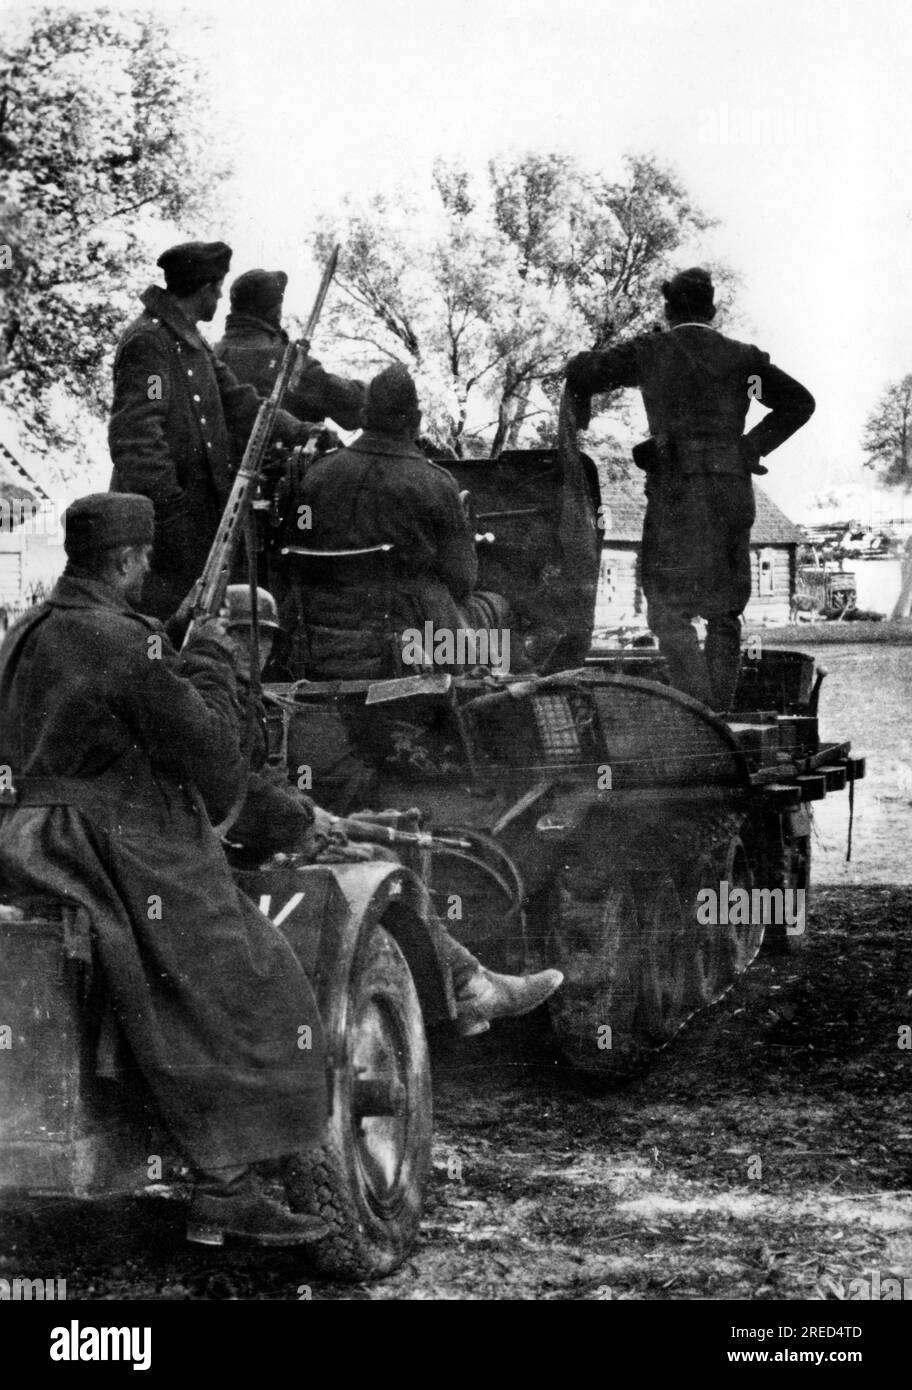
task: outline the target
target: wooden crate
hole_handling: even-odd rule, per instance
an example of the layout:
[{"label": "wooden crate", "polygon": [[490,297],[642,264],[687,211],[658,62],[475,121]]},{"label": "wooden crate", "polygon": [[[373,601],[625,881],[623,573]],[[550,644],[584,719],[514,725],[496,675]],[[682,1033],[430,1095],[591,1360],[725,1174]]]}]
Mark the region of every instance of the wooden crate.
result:
[{"label": "wooden crate", "polygon": [[143,1181],[142,1155],[148,1148],[134,1126],[105,1104],[95,1075],[93,1034],[97,1031],[90,1006],[91,953],[88,917],[79,909],[49,907],[15,920],[0,916],[0,1189],[71,1196],[84,1196],[134,1188]]}]

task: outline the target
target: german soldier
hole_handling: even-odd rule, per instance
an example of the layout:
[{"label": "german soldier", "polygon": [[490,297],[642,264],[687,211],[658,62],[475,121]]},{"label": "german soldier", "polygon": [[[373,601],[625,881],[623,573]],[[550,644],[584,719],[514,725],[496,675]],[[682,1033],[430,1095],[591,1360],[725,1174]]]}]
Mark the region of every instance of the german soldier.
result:
[{"label": "german soldier", "polygon": [[[720,713],[731,708],[740,668],[740,618],[751,594],[749,538],[755,512],[751,474],[767,472],[759,460],[779,446],[808,420],[816,404],[804,386],[770,363],[769,354],[713,330],[714,290],[709,272],[695,268],[680,273],[662,285],[669,331],[641,336],[604,351],[583,352],[570,360],[566,370],[568,388],[579,397],[622,387],[640,387],[652,437],[633,451],[635,460],[647,473],[641,574],[650,624],[666,657],[672,683]],[[770,413],[745,435],[743,429],[751,398],[768,408]],[[707,619],[705,654],[700,651],[692,621],[697,615]]]},{"label": "german soldier", "polygon": [[[227,316],[224,336],[213,350],[239,381],[249,383],[264,396],[270,392],[279,370],[289,338],[281,323],[283,301],[288,278],[284,272],[253,269],[239,276],[230,286],[231,309]],[[305,421],[322,422],[328,417],[343,429],[358,430],[364,394],[364,383],[327,373],[316,359],[308,356],[286,394],[285,403],[289,412]]]},{"label": "german soldier", "polygon": [[371,678],[398,674],[393,643],[404,629],[423,631],[425,623],[446,631],[502,629],[508,608],[502,596],[475,590],[478,574],[475,534],[462,508],[457,481],[447,469],[429,461],[416,443],[422,417],[415,385],[406,367],[396,363],[375,376],[368,387],[362,412],[363,433],[348,447],[316,462],[306,473],[296,502],[309,508],[311,524],[306,543],[324,551],[391,546],[388,588],[374,576],[347,583],[330,576],[310,585],[305,577],[299,594],[306,640],[307,674],[316,679],[359,677]]},{"label": "german soldier", "polygon": [[[223,243],[188,243],[170,248],[156,262],[164,273],[166,289],[153,285],[141,296],[144,312],[124,331],[114,359],[114,399],[109,428],[109,445],[114,468],[110,489],[147,495],[155,505],[156,547],[140,606],[160,619],[172,614],[202,571],[230,489],[233,474],[262,400],[255,388],[241,384],[198,333],[197,323],[212,321],[221,295],[222,282],[230,267],[231,249]],[[313,427],[281,411],[275,433],[279,441],[290,446],[307,440]]]},{"label": "german soldier", "polygon": [[[212,824],[228,813],[244,777],[233,657],[219,621],[199,625],[182,655],[173,649],[160,623],[135,611],[153,548],[153,507],[148,498],[109,493],[79,499],[65,513],[66,568],[47,602],[32,609],[8,634],[0,651],[0,760],[13,771],[18,804],[0,809],[0,871],[5,887],[18,895],[49,894],[85,907],[92,920],[97,961],[113,1016],[159,1114],[197,1177],[188,1220],[188,1238],[216,1245],[229,1233],[274,1245],[298,1244],[325,1234],[325,1223],[294,1214],[260,1187],[253,1165],[294,1157],[322,1137],[327,1105],[320,1020],[308,979],[282,934],[238,891]],[[302,1023],[311,1027],[312,1049],[298,1047]]]}]

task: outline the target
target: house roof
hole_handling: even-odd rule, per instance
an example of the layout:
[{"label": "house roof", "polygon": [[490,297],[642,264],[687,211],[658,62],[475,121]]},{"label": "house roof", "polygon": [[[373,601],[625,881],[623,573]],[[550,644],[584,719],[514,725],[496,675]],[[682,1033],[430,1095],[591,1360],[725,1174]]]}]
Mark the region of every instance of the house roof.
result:
[{"label": "house roof", "polygon": [[762,489],[755,484],[756,517],[751,536],[752,544],[804,544],[804,537],[801,531],[772,500]]},{"label": "house roof", "polygon": [[[35,487],[35,491],[23,483],[22,478],[28,476],[20,463],[7,447],[0,441],[0,503],[7,504],[19,502],[37,503],[38,499],[36,492],[43,491]],[[16,513],[8,513],[2,519],[2,525],[7,529],[11,529],[11,522]],[[27,509],[25,516],[31,515]]]},{"label": "house roof", "polygon": [[[603,536],[606,542],[627,543],[640,543],[646,503],[642,484],[639,479],[608,481],[604,473],[600,471],[603,503],[605,507]],[[755,484],[756,518],[751,534],[751,545],[800,545],[805,540],[799,529],[759,486]]]}]

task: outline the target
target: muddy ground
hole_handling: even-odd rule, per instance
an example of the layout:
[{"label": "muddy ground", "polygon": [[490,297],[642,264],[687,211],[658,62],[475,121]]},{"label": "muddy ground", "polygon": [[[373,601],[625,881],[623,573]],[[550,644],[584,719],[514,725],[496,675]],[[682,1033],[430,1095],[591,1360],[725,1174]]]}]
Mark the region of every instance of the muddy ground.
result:
[{"label": "muddy ground", "polygon": [[912,889],[857,887],[819,891],[810,919],[809,943],[800,957],[759,962],[722,1003],[691,1023],[648,1072],[613,1092],[579,1080],[560,1065],[543,1029],[501,1030],[436,1058],[435,1170],[421,1241],[403,1269],[379,1284],[349,1287],[321,1282],[296,1252],[205,1251],[182,1244],[182,1204],[160,1198],[85,1205],[31,1202],[0,1213],[0,1277],[29,1273],[66,1278],[69,1299],[606,1299],[837,1299],[855,1278],[912,1276],[912,1052],[899,1049],[898,1028],[912,1021]]}]

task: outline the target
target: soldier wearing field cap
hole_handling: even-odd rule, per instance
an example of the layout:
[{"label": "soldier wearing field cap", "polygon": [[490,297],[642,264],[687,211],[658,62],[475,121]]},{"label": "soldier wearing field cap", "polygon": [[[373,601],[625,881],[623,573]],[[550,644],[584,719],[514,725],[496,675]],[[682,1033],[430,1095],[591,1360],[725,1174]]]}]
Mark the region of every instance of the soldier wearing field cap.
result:
[{"label": "soldier wearing field cap", "polygon": [[[276,378],[289,338],[281,323],[283,301],[288,278],[284,272],[253,269],[236,278],[230,288],[230,311],[227,316],[224,335],[214,350],[240,381],[249,383],[262,394],[268,394]],[[326,372],[317,360],[307,356],[298,378],[286,396],[287,409],[302,420],[320,422],[328,417],[343,429],[356,430],[359,426],[365,388],[361,381],[347,379]]]},{"label": "soldier wearing field cap", "polygon": [[[230,1233],[272,1245],[298,1244],[325,1233],[325,1224],[292,1212],[262,1187],[253,1165],[296,1157],[322,1135],[326,1104],[322,1034],[310,983],[283,935],[236,887],[213,825],[229,813],[247,773],[240,746],[234,652],[220,619],[198,624],[182,654],[173,649],[160,623],[136,611],[153,544],[153,505],[146,497],[108,493],[78,499],[64,515],[67,566],[48,601],[28,611],[0,647],[0,760],[12,773],[15,803],[0,805],[0,882],[17,896],[49,895],[84,907],[92,920],[94,958],[119,1035],[128,1084],[147,1088],[158,1114],[198,1178],[188,1217],[188,1237],[212,1245]],[[305,1053],[296,1046],[302,1021],[313,1029],[313,1048]]]},{"label": "soldier wearing field cap", "polygon": [[[652,438],[634,449],[634,459],[646,473],[647,508],[642,543],[642,580],[650,625],[658,638],[673,684],[720,713],[731,708],[740,668],[740,618],[751,594],[750,531],[756,513],[751,474],[769,471],[760,462],[807,421],[816,407],[812,395],[799,383],[771,363],[768,353],[714,331],[714,288],[708,271],[698,267],[681,272],[662,284],[668,330],[634,338],[603,351],[582,352],[569,361],[566,371],[568,389],[584,402],[584,421],[588,420],[588,396],[622,387],[640,387]],[[753,398],[770,412],[745,435],[744,421]],[[700,615],[707,620],[705,652],[700,651],[692,619]]]},{"label": "soldier wearing field cap", "polygon": [[[157,526],[155,553],[141,603],[145,611],[162,618],[173,612],[202,571],[228,495],[234,473],[262,400],[255,388],[239,382],[199,333],[196,324],[213,320],[231,260],[231,249],[224,242],[190,242],[170,248],[157,259],[165,279],[165,288],[151,286],[141,297],[143,312],[124,332],[115,354],[113,407],[109,425],[109,445],[113,464],[112,489],[140,493],[153,501]],[[282,411],[275,430],[276,439],[289,445],[306,441],[313,427]]]},{"label": "soldier wearing field cap", "polygon": [[319,550],[342,551],[390,544],[388,593],[382,575],[365,570],[358,581],[324,571],[320,581],[311,584],[305,568],[293,608],[301,614],[307,675],[317,679],[374,678],[398,674],[399,637],[406,628],[422,629],[426,621],[445,631],[505,629],[509,607],[500,595],[475,589],[479,572],[474,531],[462,509],[457,481],[448,470],[428,460],[416,442],[422,417],[414,381],[404,364],[395,363],[375,376],[368,386],[362,415],[363,433],[346,448],[316,462],[306,473],[296,503],[310,507],[312,522],[307,544]]}]

